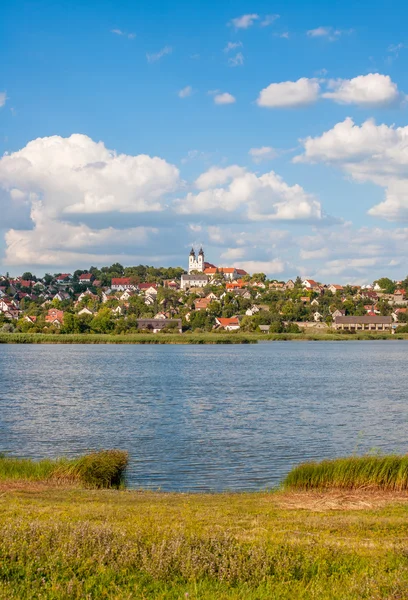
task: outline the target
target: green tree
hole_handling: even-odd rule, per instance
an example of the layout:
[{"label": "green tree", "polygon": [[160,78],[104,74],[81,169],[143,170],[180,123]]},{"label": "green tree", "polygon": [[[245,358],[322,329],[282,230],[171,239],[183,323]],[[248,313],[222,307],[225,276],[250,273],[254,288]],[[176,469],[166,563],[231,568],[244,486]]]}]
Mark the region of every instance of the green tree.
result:
[{"label": "green tree", "polygon": [[396,283],[390,279],[386,277],[385,277],[378,279],[376,282],[380,287],[382,291],[388,294],[393,294],[395,291],[396,287]]}]

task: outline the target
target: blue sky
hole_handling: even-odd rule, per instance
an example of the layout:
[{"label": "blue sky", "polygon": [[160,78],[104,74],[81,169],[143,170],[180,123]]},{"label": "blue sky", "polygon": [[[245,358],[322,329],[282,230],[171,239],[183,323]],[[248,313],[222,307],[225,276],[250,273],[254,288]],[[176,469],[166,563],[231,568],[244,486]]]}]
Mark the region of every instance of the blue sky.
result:
[{"label": "blue sky", "polygon": [[366,282],[385,275],[398,279],[405,277],[408,246],[408,175],[407,78],[408,37],[404,27],[408,10],[402,2],[373,1],[368,9],[364,3],[242,2],[189,2],[17,1],[0,6],[0,49],[4,59],[0,79],[0,269],[14,274],[26,269],[39,273],[100,265],[119,260],[124,264],[184,265],[190,244],[204,244],[208,261],[224,266],[235,265],[282,279],[300,274],[323,281]]}]

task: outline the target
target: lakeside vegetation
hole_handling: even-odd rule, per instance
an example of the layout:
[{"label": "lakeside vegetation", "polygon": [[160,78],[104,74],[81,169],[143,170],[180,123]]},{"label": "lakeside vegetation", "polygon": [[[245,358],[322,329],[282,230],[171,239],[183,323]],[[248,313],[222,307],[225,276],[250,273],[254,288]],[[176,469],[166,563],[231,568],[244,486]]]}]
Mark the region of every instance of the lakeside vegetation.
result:
[{"label": "lakeside vegetation", "polygon": [[185,333],[181,334],[169,333],[148,334],[144,333],[120,334],[67,334],[17,333],[0,333],[0,344],[154,344],[159,345],[168,344],[254,344],[264,341],[334,341],[357,340],[361,341],[368,340],[401,340],[408,339],[408,334],[400,333],[392,334],[384,332],[334,333],[313,332],[293,333],[276,333],[272,334],[254,333]]},{"label": "lakeside vegetation", "polygon": [[[0,600],[44,599],[48,600],[118,598],[211,600],[328,599],[350,600],[357,598],[382,600],[406,598],[408,594],[408,560],[406,550],[408,530],[408,494],[397,490],[407,489],[407,457],[367,457],[337,460],[311,465],[314,470],[306,472],[303,464],[288,475],[285,491],[246,493],[197,494],[127,491],[120,487],[127,462],[127,453],[118,451],[103,451],[72,460],[32,461],[0,457]],[[381,491],[350,491],[352,487],[365,486],[367,472],[372,482],[375,472]],[[320,491],[340,479],[340,473],[346,473],[341,479],[346,492]],[[308,477],[313,482],[311,493],[298,483]],[[335,476],[327,475],[329,462]],[[115,487],[120,489],[93,489]]]},{"label": "lakeside vegetation", "polygon": [[279,493],[217,494],[175,494],[81,489],[56,487],[44,489],[33,484],[20,487],[0,483],[0,596],[2,600],[108,599],[211,600],[328,599],[351,600],[356,598],[397,600],[408,596],[408,561],[406,551],[408,528],[406,497],[396,496],[383,503],[370,495],[341,498],[328,496],[326,503],[320,496],[315,503],[306,492],[296,496]]},{"label": "lakeside vegetation", "polygon": [[92,453],[73,459],[60,458],[56,460],[46,459],[38,461],[4,456],[0,456],[0,481],[8,481],[12,480],[27,481],[74,483],[89,487],[102,488],[121,487],[124,483],[124,475],[128,462],[128,452],[117,450],[107,450]]},{"label": "lakeside vegetation", "polygon": [[408,490],[408,456],[398,456],[371,456],[340,458],[338,459],[304,463],[291,470],[284,482],[284,488],[294,490],[309,490],[342,489],[349,490],[365,488],[397,491]]}]

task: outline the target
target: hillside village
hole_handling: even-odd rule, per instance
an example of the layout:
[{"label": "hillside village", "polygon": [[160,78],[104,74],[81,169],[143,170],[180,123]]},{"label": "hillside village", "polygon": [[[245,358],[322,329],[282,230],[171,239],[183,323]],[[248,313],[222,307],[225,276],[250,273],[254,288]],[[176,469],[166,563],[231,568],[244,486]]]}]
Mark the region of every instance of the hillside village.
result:
[{"label": "hillside village", "polygon": [[188,258],[188,270],[182,268],[124,267],[118,263],[100,269],[93,267],[86,271],[78,270],[73,273],[47,274],[40,279],[27,272],[18,277],[0,276],[0,328],[1,332],[66,333],[106,333],[165,332],[236,331],[272,333],[299,333],[305,330],[336,330],[340,332],[368,331],[408,331],[408,279],[396,282],[384,277],[370,285],[361,286],[319,282],[298,277],[286,281],[270,280],[262,273],[249,274],[242,269],[234,267],[222,267],[206,262],[203,249],[197,253],[192,249]]}]

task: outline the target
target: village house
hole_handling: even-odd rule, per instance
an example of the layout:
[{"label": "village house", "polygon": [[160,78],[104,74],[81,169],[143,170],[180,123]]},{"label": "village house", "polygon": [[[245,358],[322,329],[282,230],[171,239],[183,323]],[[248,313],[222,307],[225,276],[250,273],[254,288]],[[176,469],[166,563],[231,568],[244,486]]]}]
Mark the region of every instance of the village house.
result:
[{"label": "village house", "polygon": [[122,301],[126,301],[130,299],[132,297],[136,296],[137,294],[135,291],[127,289],[121,294],[120,299]]},{"label": "village house", "polygon": [[260,309],[257,305],[252,305],[251,307],[246,310],[245,314],[248,316],[252,316],[258,313],[259,313]]},{"label": "village house", "polygon": [[87,315],[91,315],[93,316],[94,312],[89,309],[90,308],[84,307],[78,313],[79,316]]},{"label": "village house", "polygon": [[53,298],[53,300],[57,300],[61,302],[65,301],[66,300],[70,300],[70,294],[66,292],[62,291],[58,291]]},{"label": "village house", "polygon": [[72,275],[71,274],[63,273],[65,274],[60,274],[60,275],[56,277],[56,284],[60,286],[69,285],[72,279]]},{"label": "village house", "polygon": [[174,280],[165,280],[163,281],[163,285],[166,289],[167,288],[175,290],[179,289],[179,285],[177,281],[173,279]]},{"label": "village house", "polygon": [[382,331],[391,330],[393,321],[392,316],[366,315],[362,316],[345,316],[335,317],[333,323],[333,328],[337,330],[342,329],[340,330],[357,331],[357,330]]},{"label": "village house", "polygon": [[37,320],[37,316],[30,316],[26,315],[25,317],[24,315],[24,321],[29,323],[31,324],[35,324]]},{"label": "village house", "polygon": [[293,290],[295,287],[295,282],[294,284],[293,280],[289,279],[286,283],[285,285],[285,289],[288,290]]},{"label": "village house", "polygon": [[2,298],[1,300],[0,298],[0,312],[2,312],[7,318],[16,320],[19,316],[20,312],[18,308],[16,307],[15,303],[6,298]]},{"label": "village house", "polygon": [[150,295],[146,295],[144,299],[144,301],[145,305],[150,306],[154,305],[156,301],[156,298]]},{"label": "village house", "polygon": [[78,279],[80,284],[91,284],[94,279],[94,276],[90,273],[87,273],[80,275]]},{"label": "village house", "polygon": [[328,290],[335,294],[338,292],[343,292],[343,286],[335,284],[332,284],[328,286]]},{"label": "village house", "polygon": [[198,288],[202,288],[208,285],[208,276],[202,273],[195,274],[181,274],[181,289],[186,290],[197,287]]},{"label": "village house", "polygon": [[194,309],[197,311],[203,310],[207,310],[208,307],[211,302],[211,300],[207,298],[199,298],[201,299],[197,299],[194,303]]},{"label": "village house", "polygon": [[332,312],[332,317],[333,319],[337,317],[345,316],[346,312],[344,309],[337,309]]},{"label": "village house", "polygon": [[234,317],[228,318],[217,317],[215,320],[216,323],[215,328],[218,329],[224,329],[227,331],[236,331],[240,329],[240,325],[238,317]]},{"label": "village house", "polygon": [[59,328],[62,325],[64,321],[64,312],[55,308],[50,308],[52,309],[49,309],[47,314],[45,318],[45,322],[49,324],[53,325]]},{"label": "village house", "polygon": [[123,277],[119,278],[112,278],[111,285],[111,289],[114,291],[121,291],[123,292],[128,289],[131,290],[137,290],[137,286],[138,287],[135,283],[131,283],[131,278],[129,277]]},{"label": "village house", "polygon": [[319,284],[313,280],[309,279],[305,279],[304,281],[303,279],[302,286],[303,288],[309,290],[313,290],[319,287]]},{"label": "village house", "polygon": [[182,333],[182,323],[181,319],[170,319],[156,318],[154,319],[137,319],[138,328],[141,330],[145,330],[150,331],[153,333],[158,333],[165,329],[174,329],[177,333]]},{"label": "village house", "polygon": [[157,287],[158,287],[156,283],[140,283],[138,286],[140,292],[146,295],[152,296],[156,296],[158,292]]},{"label": "village house", "polygon": [[269,284],[269,289],[277,291],[281,291],[285,289],[286,284],[282,282],[273,282]]}]

